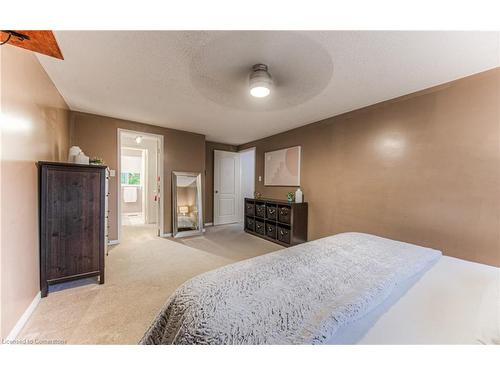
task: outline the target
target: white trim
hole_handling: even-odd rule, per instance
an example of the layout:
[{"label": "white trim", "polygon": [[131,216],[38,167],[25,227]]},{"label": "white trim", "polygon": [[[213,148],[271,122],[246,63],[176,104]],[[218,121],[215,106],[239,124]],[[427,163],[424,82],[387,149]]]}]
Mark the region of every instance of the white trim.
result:
[{"label": "white trim", "polygon": [[109,240],[108,243],[108,245],[116,245],[120,243],[120,241],[118,240]]},{"label": "white trim", "polygon": [[172,237],[172,233],[163,233],[159,236],[163,238],[167,238]]},{"label": "white trim", "polygon": [[[243,223],[245,219],[245,212],[244,199],[242,179],[243,175],[243,169],[241,166],[241,155],[240,158],[240,184],[239,201],[238,205],[241,210],[239,213],[239,218],[238,223]],[[252,196],[248,198],[253,198],[255,193],[255,187],[256,165],[256,147],[252,147],[245,149],[238,152],[239,154],[246,153],[253,153],[253,162],[254,166],[252,182]]]},{"label": "white trim", "polygon": [[242,153],[250,151],[254,150],[252,151],[256,152],[256,147],[254,146],[255,147],[251,147],[244,149],[243,149],[239,151],[238,152],[238,153]]},{"label": "white trim", "polygon": [[41,292],[38,292],[31,303],[28,307],[24,312],[13,328],[9,334],[6,339],[7,342],[15,340],[35,310],[41,299]]},{"label": "white trim", "polygon": [[205,223],[204,226],[207,227],[215,225],[211,222],[209,223]]}]

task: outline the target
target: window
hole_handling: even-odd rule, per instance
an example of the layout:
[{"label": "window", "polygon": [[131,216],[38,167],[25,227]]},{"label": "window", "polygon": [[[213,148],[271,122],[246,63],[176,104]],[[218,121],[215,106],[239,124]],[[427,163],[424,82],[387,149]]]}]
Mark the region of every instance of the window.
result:
[{"label": "window", "polygon": [[132,173],[122,172],[121,175],[121,184],[124,185],[141,185],[141,178],[140,173]]}]

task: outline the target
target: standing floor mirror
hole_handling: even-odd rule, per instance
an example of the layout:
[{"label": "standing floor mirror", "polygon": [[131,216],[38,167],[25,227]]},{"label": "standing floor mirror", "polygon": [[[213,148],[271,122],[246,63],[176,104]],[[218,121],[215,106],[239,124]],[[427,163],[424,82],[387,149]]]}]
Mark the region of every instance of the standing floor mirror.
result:
[{"label": "standing floor mirror", "polygon": [[180,237],[203,234],[202,207],[201,174],[189,172],[172,172],[172,176],[173,228],[173,237]]}]

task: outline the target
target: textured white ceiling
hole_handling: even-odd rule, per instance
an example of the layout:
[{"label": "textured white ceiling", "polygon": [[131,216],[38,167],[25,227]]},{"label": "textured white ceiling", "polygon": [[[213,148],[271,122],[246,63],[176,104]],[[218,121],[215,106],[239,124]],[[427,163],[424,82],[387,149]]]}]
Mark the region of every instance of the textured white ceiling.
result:
[{"label": "textured white ceiling", "polygon": [[[72,110],[87,112],[205,134],[208,140],[240,144],[369,105],[499,66],[499,32],[316,31],[306,32],[284,31],[193,31],[56,31],[55,35],[66,59],[62,61],[39,55],[40,61]],[[254,63],[267,63],[277,85],[271,96],[261,100],[250,97],[247,87],[247,74]]]}]

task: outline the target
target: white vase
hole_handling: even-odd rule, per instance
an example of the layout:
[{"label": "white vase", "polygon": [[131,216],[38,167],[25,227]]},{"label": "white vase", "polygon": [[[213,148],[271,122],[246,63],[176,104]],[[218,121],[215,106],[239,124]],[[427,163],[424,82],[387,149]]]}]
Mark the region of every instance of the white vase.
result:
[{"label": "white vase", "polygon": [[295,202],[298,203],[302,203],[303,199],[303,194],[299,187],[296,191],[295,194]]}]

